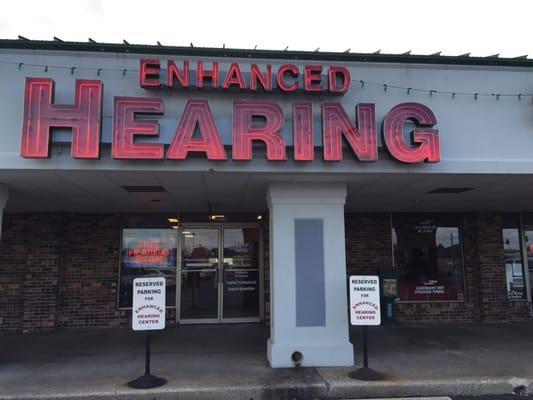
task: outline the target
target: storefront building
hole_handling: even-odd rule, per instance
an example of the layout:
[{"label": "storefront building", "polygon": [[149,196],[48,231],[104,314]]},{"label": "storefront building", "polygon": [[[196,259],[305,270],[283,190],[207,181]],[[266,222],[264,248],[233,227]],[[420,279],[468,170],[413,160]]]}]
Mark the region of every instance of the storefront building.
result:
[{"label": "storefront building", "polygon": [[353,348],[348,339],[347,275],[376,274],[398,280],[383,289],[396,295],[384,311],[400,322],[506,322],[531,319],[531,286],[533,282],[533,60],[522,59],[243,50],[31,41],[0,40],[0,205],[3,210],[0,244],[0,332],[35,333],[66,329],[130,327],[133,278],[141,276],[166,277],[167,326],[204,323],[263,323],[271,325],[267,356],[272,367],[293,366],[292,355],[299,350],[307,367],[353,365]]}]

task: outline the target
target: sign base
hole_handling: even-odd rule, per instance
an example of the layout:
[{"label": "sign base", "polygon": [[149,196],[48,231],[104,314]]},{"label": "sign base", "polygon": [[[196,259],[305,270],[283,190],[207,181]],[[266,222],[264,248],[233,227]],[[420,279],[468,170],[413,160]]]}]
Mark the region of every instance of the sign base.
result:
[{"label": "sign base", "polygon": [[167,383],[167,380],[150,374],[147,374],[129,382],[128,381],[128,386],[132,388],[139,389],[148,389],[152,388],[159,387]]},{"label": "sign base", "polygon": [[372,368],[364,367],[363,368],[359,368],[359,369],[348,374],[349,378],[367,381],[375,381],[384,379],[384,375],[371,369]]}]

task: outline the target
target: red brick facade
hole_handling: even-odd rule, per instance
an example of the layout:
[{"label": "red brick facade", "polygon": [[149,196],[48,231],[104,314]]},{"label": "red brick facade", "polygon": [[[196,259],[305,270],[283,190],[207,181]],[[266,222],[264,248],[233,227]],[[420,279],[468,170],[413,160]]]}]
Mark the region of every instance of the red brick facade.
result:
[{"label": "red brick facade", "polygon": [[[121,231],[121,216],[110,214],[93,215],[81,214],[23,214],[4,216],[2,237],[0,241],[0,315],[1,321],[0,332],[43,332],[61,328],[110,327],[129,326],[129,312],[117,308],[118,269]],[[511,301],[507,299],[501,232],[501,213],[470,213],[462,215],[462,236],[466,292],[465,302],[396,303],[396,317],[402,321],[505,321],[531,319],[527,301]],[[347,274],[377,273],[377,269],[392,266],[391,214],[347,214],[345,219],[346,239]],[[264,235],[265,319],[269,319],[269,258],[268,231],[265,226]],[[174,323],[175,310],[168,309],[168,323]]]}]

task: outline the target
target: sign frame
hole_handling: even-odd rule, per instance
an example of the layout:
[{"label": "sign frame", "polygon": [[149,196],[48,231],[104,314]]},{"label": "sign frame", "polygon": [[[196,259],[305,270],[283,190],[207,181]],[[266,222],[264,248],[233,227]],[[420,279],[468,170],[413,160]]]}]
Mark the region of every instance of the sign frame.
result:
[{"label": "sign frame", "polygon": [[381,309],[380,286],[380,278],[376,275],[350,275],[349,280],[350,306],[350,322],[352,326],[377,326],[381,325]]},{"label": "sign frame", "polygon": [[165,329],[166,307],[166,281],[164,277],[142,277],[133,279],[132,323],[132,329],[135,331],[146,331],[161,330]]}]

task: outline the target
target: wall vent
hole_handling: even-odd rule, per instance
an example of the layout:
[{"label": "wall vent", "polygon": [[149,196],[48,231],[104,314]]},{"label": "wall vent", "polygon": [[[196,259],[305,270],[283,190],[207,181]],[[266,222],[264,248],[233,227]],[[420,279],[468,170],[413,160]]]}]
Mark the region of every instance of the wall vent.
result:
[{"label": "wall vent", "polygon": [[134,193],[157,193],[166,192],[165,188],[162,186],[122,186],[127,192]]},{"label": "wall vent", "polygon": [[439,188],[426,192],[429,194],[458,194],[473,190],[475,188],[455,187],[441,187],[443,188]]}]

